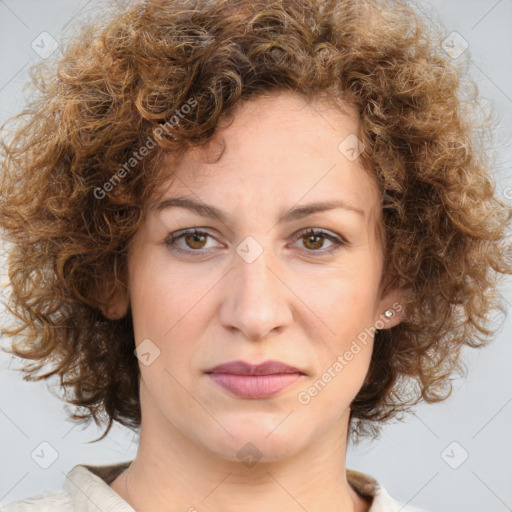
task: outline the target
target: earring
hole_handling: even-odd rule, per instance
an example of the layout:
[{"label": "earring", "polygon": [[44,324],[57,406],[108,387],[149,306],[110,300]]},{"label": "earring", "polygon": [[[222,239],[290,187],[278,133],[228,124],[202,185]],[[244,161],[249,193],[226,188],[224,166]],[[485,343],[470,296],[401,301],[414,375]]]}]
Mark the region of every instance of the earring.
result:
[{"label": "earring", "polygon": [[391,309],[389,309],[385,311],[384,316],[389,319],[390,317],[391,319],[394,315],[394,311]]}]

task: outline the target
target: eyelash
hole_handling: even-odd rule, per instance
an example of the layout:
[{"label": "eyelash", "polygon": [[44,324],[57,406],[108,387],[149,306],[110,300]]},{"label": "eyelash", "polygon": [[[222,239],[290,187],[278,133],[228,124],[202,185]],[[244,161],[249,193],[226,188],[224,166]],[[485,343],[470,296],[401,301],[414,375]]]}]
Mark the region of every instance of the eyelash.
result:
[{"label": "eyelash", "polygon": [[[316,253],[320,256],[324,256],[332,253],[349,244],[345,240],[340,237],[333,235],[326,231],[318,229],[309,228],[302,231],[295,237],[294,241],[296,241],[307,236],[320,236],[329,240],[334,244],[330,249],[322,251],[318,250],[305,250],[311,253]],[[205,235],[212,238],[215,238],[208,233],[195,228],[193,229],[189,229],[169,234],[165,241],[165,246],[170,250],[180,253],[189,255],[192,254],[199,256],[206,255],[209,250],[185,250],[175,246],[172,246],[176,241],[188,235],[192,235],[196,234],[201,235]]]}]

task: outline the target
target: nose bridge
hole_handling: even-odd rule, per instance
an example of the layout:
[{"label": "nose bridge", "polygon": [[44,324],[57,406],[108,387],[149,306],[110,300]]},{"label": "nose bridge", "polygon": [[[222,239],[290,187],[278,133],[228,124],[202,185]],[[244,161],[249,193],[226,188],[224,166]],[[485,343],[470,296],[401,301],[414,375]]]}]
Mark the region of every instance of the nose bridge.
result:
[{"label": "nose bridge", "polygon": [[235,327],[244,333],[247,338],[256,339],[264,337],[268,332],[289,322],[291,318],[291,314],[286,296],[286,288],[276,275],[279,271],[273,253],[269,250],[255,244],[252,240],[240,244],[235,255],[228,290],[228,295],[223,305],[222,320],[225,326]]}]

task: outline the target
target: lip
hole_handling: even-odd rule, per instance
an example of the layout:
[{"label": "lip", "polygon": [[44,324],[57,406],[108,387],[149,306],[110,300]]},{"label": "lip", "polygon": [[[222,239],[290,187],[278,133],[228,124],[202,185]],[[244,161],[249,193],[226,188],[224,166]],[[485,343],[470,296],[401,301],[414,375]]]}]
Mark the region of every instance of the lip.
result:
[{"label": "lip", "polygon": [[279,361],[274,361],[270,360],[256,365],[248,363],[244,361],[235,361],[222,364],[215,367],[205,372],[216,384],[236,396],[251,399],[268,398],[278,394],[294,384],[305,375],[298,368],[291,366]]},{"label": "lip", "polygon": [[257,364],[253,364],[240,360],[238,360],[218,365],[211,369],[206,371],[207,374],[226,374],[248,376],[256,376],[282,374],[298,374],[305,375],[300,369],[286,364],[280,361],[270,360]]},{"label": "lip", "polygon": [[207,374],[213,381],[224,389],[239,397],[254,399],[267,398],[271,397],[277,394],[296,383],[304,375],[299,373],[289,373],[265,375],[243,375],[216,373]]}]

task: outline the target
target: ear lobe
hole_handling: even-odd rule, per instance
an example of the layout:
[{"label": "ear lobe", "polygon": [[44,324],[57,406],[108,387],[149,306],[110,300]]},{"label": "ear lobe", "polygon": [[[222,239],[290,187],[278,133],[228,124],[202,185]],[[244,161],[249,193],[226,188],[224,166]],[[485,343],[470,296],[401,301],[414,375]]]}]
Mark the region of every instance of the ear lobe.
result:
[{"label": "ear lobe", "polygon": [[405,313],[403,294],[400,288],[391,288],[386,291],[384,296],[379,303],[379,309],[377,312],[378,318],[375,320],[375,324],[379,330],[388,329],[397,325],[404,319]]},{"label": "ear lobe", "polygon": [[129,299],[127,291],[124,287],[122,288],[118,285],[115,290],[111,293],[109,297],[106,301],[106,305],[101,307],[102,312],[105,317],[111,320],[118,320],[125,316],[128,310],[129,303]]}]

